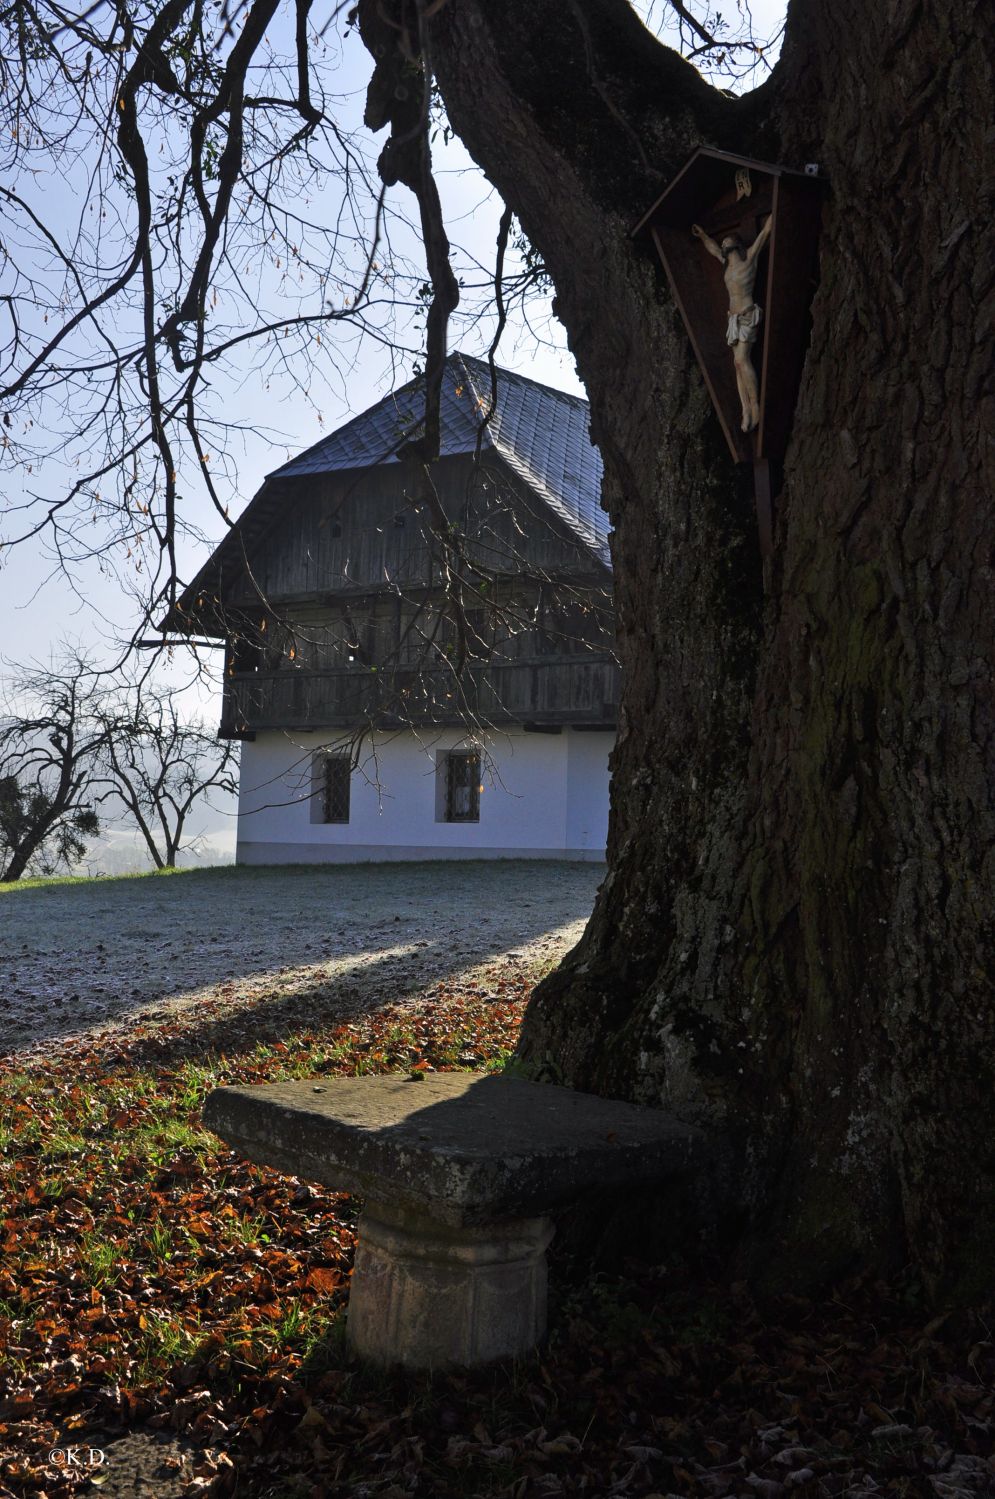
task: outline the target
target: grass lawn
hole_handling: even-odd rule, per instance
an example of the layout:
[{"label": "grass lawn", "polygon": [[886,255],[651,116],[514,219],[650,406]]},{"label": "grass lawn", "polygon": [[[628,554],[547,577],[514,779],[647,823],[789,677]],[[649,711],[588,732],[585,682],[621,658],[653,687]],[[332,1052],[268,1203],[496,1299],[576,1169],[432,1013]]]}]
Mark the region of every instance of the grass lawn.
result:
[{"label": "grass lawn", "polygon": [[[0,887],[0,1051],[44,1050],[114,1024],[126,1028],[185,1010],[199,1010],[207,1033],[207,1016],[252,1010],[254,1024],[291,1034],[305,1022],[309,1002],[318,1022],[335,1006],[341,1020],[417,994],[480,965],[501,967],[507,980],[542,960],[552,963],[579,938],[602,872],[598,866],[552,861],[470,861],[356,866],[224,867],[122,878],[48,882]],[[204,1050],[216,1051],[225,1040],[204,1035]]]},{"label": "grass lawn", "polygon": [[8,883],[0,884],[0,897],[30,890],[45,889],[57,890],[67,887],[74,888],[104,884],[110,881],[160,880],[179,876],[196,874],[209,877],[214,870],[222,871],[234,866],[220,865],[202,869],[188,868],[152,869],[108,876],[72,875],[27,877]]}]

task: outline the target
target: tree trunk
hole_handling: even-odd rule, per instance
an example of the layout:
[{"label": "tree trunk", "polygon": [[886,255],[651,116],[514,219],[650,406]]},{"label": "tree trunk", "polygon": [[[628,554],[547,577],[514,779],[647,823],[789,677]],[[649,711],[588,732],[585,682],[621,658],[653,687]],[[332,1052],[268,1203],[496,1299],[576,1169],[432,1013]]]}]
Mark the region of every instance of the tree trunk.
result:
[{"label": "tree trunk", "polygon": [[[451,0],[431,22],[431,56],[454,128],[516,213],[554,278],[558,308],[591,401],[593,433],[604,457],[624,687],[614,778],[608,873],[583,942],[539,990],[526,1018],[521,1056],[578,1087],[657,1104],[707,1124],[728,1147],[724,1210],[738,1214],[743,1260],[830,1274],[855,1260],[886,1267],[911,1258],[939,1285],[982,1283],[995,1267],[993,1208],[995,755],[991,662],[993,507],[991,156],[995,15],[987,2],[793,0],[784,55],[770,84],[742,101],[724,98],[645,33],[622,0]],[[829,179],[811,337],[777,511],[774,560],[764,593],[748,469],[731,464],[658,264],[627,232],[695,145],[704,143],[796,167],[817,160]]]},{"label": "tree trunk", "polygon": [[[132,815],[145,842],[147,850],[153,863],[154,868],[163,869],[165,861],[159,850],[155,837],[147,820],[144,816],[137,798],[133,793],[131,800],[121,797],[126,808]],[[120,796],[120,787],[117,792]]]},{"label": "tree trunk", "polygon": [[13,883],[25,875],[33,858],[44,845],[58,823],[60,814],[66,810],[53,803],[46,814],[24,834],[0,876],[0,883]]}]

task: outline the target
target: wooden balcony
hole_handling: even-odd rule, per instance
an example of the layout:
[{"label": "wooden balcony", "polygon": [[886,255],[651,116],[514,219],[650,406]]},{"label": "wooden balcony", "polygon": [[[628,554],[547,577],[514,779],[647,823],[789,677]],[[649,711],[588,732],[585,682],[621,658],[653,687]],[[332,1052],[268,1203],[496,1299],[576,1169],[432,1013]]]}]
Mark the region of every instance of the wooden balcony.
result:
[{"label": "wooden balcony", "polygon": [[619,666],[605,655],[586,655],[579,658],[468,665],[459,678],[449,672],[379,672],[359,666],[319,672],[285,669],[272,673],[238,673],[226,678],[220,732],[223,737],[240,737],[256,731],[278,729],[304,730],[374,726],[396,727],[405,724],[462,724],[468,719],[484,724],[526,724],[552,728],[564,724],[615,727],[619,690]]}]

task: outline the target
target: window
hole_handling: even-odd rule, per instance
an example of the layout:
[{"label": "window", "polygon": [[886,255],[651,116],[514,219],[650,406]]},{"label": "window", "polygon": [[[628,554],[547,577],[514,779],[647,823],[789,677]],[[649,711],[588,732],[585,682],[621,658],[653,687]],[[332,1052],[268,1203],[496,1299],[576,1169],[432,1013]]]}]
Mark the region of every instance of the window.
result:
[{"label": "window", "polygon": [[451,822],[479,822],[480,812],[480,797],[481,757],[479,751],[458,751],[443,756],[442,766],[444,778],[444,821]]},{"label": "window", "polygon": [[317,815],[312,819],[319,822],[344,824],[350,821],[351,762],[349,756],[322,754],[315,757],[315,794],[313,808]]},{"label": "window", "polygon": [[229,675],[259,671],[261,654],[259,641],[247,633],[237,633],[230,640]]}]

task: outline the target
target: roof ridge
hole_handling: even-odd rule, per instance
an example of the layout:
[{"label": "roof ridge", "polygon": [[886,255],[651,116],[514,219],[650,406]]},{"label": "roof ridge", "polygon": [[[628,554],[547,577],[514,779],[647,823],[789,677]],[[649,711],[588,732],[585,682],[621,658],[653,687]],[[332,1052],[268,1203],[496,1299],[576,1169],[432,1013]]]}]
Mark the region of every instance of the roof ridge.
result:
[{"label": "roof ridge", "polygon": [[[586,398],[560,389],[494,362],[499,381],[504,377],[514,381],[518,381],[561,399],[589,409],[589,403]],[[490,368],[489,362],[476,356],[467,354],[461,350],[455,350],[448,358],[459,357],[465,364],[474,365],[489,373]],[[473,372],[468,370],[468,375]]]},{"label": "roof ridge", "polygon": [[[390,390],[382,397],[335,428],[264,476],[267,479],[278,476],[283,468],[318,454],[321,449],[349,432],[359,423],[367,422],[372,415],[390,402],[396,403],[399,399],[414,392],[424,379],[424,375],[420,374],[413,377],[398,388]],[[420,415],[412,433],[399,438],[397,443],[385,451],[379,461],[385,461],[394,455],[399,447],[417,432],[418,425],[422,422],[424,416]]]},{"label": "roof ridge", "polygon": [[[446,365],[451,366],[458,362],[462,368],[464,382],[473,394],[479,416],[470,410],[460,412],[461,416],[466,416],[477,440],[481,446],[495,447],[494,425],[490,419],[484,427],[483,418],[489,405],[489,393],[486,399],[478,388],[473,369],[469,366],[475,361],[458,350],[452,352],[447,356]],[[459,393],[454,392],[456,399],[460,399]]]},{"label": "roof ridge", "polygon": [[[290,463],[295,464],[318,455],[323,447],[348,434],[359,423],[368,422],[373,414],[390,403],[397,404],[399,400],[423,387],[425,375],[422,371],[399,387],[391,390],[370,406],[359,412],[266,475],[273,478]],[[464,376],[477,398],[481,410],[485,411],[490,404],[490,366],[487,361],[458,349],[446,355],[445,366],[461,363]],[[589,411],[589,404],[586,399],[558,389],[495,363],[499,387],[504,380],[520,383]],[[378,461],[387,461],[407,441],[416,435],[421,421],[420,416],[411,431],[401,436],[395,444],[384,451]],[[496,430],[492,419],[485,431],[484,441],[495,445]],[[481,372],[487,372],[488,388],[486,394],[477,385]],[[493,415],[500,422],[500,399]]]},{"label": "roof ridge", "polygon": [[[589,413],[589,402],[495,365],[498,376],[497,400],[483,436],[514,472],[537,492],[560,519],[576,532],[580,532],[587,545],[593,548],[600,556],[604,556],[605,546],[595,527],[568,507],[523,454],[513,439],[506,436],[503,431],[500,392],[501,377],[506,376],[538,389],[545,394],[565,398]],[[482,412],[490,406],[491,393],[489,387],[486,396],[477,388],[476,381],[485,372],[490,386],[490,364],[455,350],[449,358],[460,361]]]},{"label": "roof ridge", "polygon": [[580,530],[587,545],[595,549],[603,558],[606,544],[597,534],[595,527],[578,514],[574,513],[550,487],[546,481],[522,455],[513,443],[503,440],[499,436],[494,443],[495,449],[514,472],[539,494],[560,519],[576,532]]},{"label": "roof ridge", "polygon": [[[400,399],[415,393],[424,386],[425,374],[423,370],[400,386],[389,391],[382,397],[335,428],[267,474],[265,478],[276,477],[284,467],[318,455],[323,447],[348,434],[357,424],[367,422],[375,412],[391,403],[396,406]],[[444,368],[458,361],[462,363],[465,379],[480,400],[484,399],[474,384],[474,373],[467,364],[479,364],[483,362],[454,349],[445,357]],[[399,448],[416,435],[424,419],[420,414],[410,432],[399,438],[398,442],[383,452],[379,461],[385,461],[394,456]],[[502,366],[496,366],[499,379],[514,374]],[[485,441],[492,441],[490,434],[485,432]],[[553,387],[539,387],[553,393]],[[528,381],[527,383],[536,385],[540,382]]]}]

